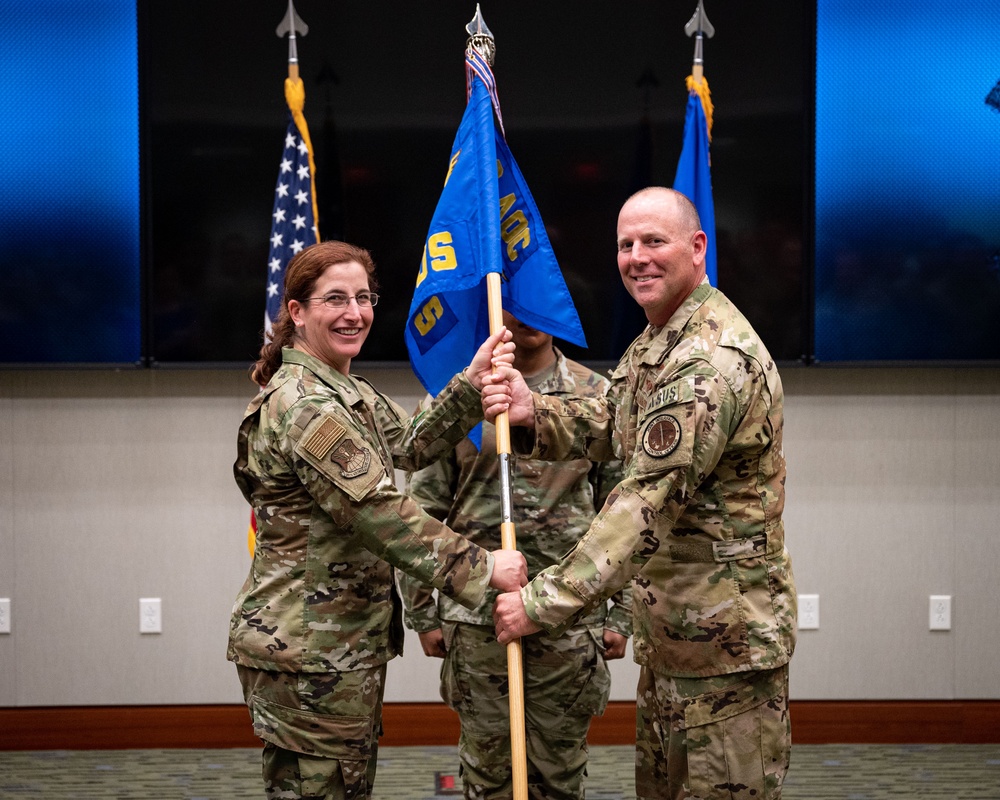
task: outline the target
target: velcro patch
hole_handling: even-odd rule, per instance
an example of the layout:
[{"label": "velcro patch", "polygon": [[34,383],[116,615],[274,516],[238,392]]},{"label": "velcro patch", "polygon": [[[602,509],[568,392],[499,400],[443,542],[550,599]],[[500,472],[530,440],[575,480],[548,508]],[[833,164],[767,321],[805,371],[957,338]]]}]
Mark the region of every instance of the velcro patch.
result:
[{"label": "velcro patch", "polygon": [[366,474],[371,462],[371,450],[366,447],[358,447],[352,439],[346,439],[338,445],[329,459],[340,466],[342,476],[346,478],[354,478]]},{"label": "velcro patch", "polygon": [[693,387],[687,379],[681,378],[672,383],[659,388],[644,405],[643,416],[651,415],[660,409],[690,401],[695,397]]},{"label": "velcro patch", "polygon": [[676,417],[670,414],[661,414],[652,419],[646,426],[642,436],[642,446],[647,454],[655,458],[661,458],[669,455],[677,448],[681,440],[681,426]]},{"label": "velcro patch", "polygon": [[300,446],[307,452],[317,458],[323,459],[334,445],[346,434],[346,428],[331,417],[326,417],[312,434]]},{"label": "velcro patch", "polygon": [[382,464],[380,451],[367,441],[365,435],[348,422],[327,411],[321,415],[313,417],[302,432],[302,437],[295,446],[295,452],[307,462],[319,476],[308,471],[301,473],[307,484],[319,480],[315,488],[322,494],[328,493],[330,487],[323,483],[330,482],[354,501],[358,501],[370,492],[384,479],[388,482],[390,471]]},{"label": "velcro patch", "polygon": [[681,387],[688,384],[680,382],[676,382],[667,386],[660,388],[654,395],[648,405],[649,408],[654,409],[662,406],[675,404],[681,401]]}]

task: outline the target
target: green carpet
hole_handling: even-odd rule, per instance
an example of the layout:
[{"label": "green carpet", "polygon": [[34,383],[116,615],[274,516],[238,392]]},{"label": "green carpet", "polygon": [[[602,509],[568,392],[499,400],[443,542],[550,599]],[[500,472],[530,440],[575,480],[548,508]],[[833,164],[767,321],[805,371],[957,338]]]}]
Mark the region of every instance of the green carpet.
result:
[{"label": "green carpet", "polygon": [[[0,751],[0,799],[41,798],[48,800],[132,800],[139,797],[154,800],[248,800],[262,797],[258,751],[249,749],[82,751]],[[1000,745],[801,745],[793,748],[792,765],[785,787],[784,800],[1000,800]],[[452,747],[389,747],[381,748],[375,794],[377,800],[447,800],[460,794],[438,794],[439,775],[457,778],[455,753]],[[587,788],[587,800],[633,800],[633,748],[626,746],[592,747]]]}]

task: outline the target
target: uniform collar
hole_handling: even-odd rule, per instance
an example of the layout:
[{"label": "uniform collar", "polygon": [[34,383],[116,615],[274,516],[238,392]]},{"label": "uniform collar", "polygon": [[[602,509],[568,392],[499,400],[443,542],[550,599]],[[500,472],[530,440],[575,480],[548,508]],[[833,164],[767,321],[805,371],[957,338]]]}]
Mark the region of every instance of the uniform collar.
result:
[{"label": "uniform collar", "polygon": [[364,399],[353,376],[346,376],[313,356],[291,347],[283,347],[282,352],[282,360],[285,365],[294,364],[308,370],[314,374],[316,378],[333,389],[344,398],[348,405],[352,406]]},{"label": "uniform collar", "polygon": [[550,370],[549,374],[539,385],[536,390],[541,394],[573,394],[576,387],[576,381],[567,364],[567,360],[558,348],[553,347],[556,359]]},{"label": "uniform collar", "polygon": [[649,340],[648,346],[642,358],[642,363],[652,365],[659,364],[667,352],[673,348],[693,316],[711,295],[715,291],[705,276],[701,282],[687,297],[676,310],[664,326],[660,327],[648,326],[644,334]]}]

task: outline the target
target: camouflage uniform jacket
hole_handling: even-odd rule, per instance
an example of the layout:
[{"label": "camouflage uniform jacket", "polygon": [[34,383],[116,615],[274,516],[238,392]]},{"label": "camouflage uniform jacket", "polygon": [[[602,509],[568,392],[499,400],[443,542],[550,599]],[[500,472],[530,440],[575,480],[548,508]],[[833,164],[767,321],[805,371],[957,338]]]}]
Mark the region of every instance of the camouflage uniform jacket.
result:
[{"label": "camouflage uniform jacket", "polygon": [[420,468],[451,448],[482,415],[479,394],[461,374],[451,381],[428,411],[413,419],[361,378],[346,377],[305,353],[285,348],[282,366],[248,407],[238,435],[238,456],[234,469],[237,483],[255,511],[258,541],[248,577],[235,603],[230,628],[228,659],[251,668],[291,672],[319,672],[367,669],[383,664],[402,650],[401,606],[394,588],[393,566],[413,572],[449,596],[473,606],[481,601],[493,569],[493,555],[449,530],[395,488],[393,465],[406,469]]},{"label": "camouflage uniform jacket", "polygon": [[[583,458],[557,462],[522,459],[512,460],[512,513],[518,549],[524,554],[530,576],[558,562],[587,531],[593,518],[622,476],[620,461],[593,463]],[[466,437],[450,455],[407,477],[407,491],[427,512],[486,549],[500,549],[501,508],[494,425],[484,422],[481,450]],[[420,633],[438,628],[443,620],[492,626],[492,604],[497,592],[491,589],[477,609],[466,609],[441,593],[435,606],[431,587],[402,573],[399,578],[407,625]],[[542,394],[558,397],[603,397],[609,380],[565,357],[557,348],[555,366],[538,388]],[[612,629],[625,636],[631,636],[631,589],[616,593],[609,613],[606,602],[599,605],[577,623]]]},{"label": "camouflage uniform jacket", "polygon": [[608,398],[598,401],[534,396],[536,415],[533,452],[522,428],[514,443],[534,457],[621,458],[626,474],[580,543],[560,565],[538,576],[521,591],[528,615],[545,628],[556,632],[580,610],[633,578],[634,648],[636,662],[668,676],[693,678],[777,667],[787,662],[794,648],[796,595],[783,533],[785,464],[782,450],[783,392],[775,364],[746,319],[721,292],[702,282],[661,329],[649,327],[634,341],[613,373]]}]

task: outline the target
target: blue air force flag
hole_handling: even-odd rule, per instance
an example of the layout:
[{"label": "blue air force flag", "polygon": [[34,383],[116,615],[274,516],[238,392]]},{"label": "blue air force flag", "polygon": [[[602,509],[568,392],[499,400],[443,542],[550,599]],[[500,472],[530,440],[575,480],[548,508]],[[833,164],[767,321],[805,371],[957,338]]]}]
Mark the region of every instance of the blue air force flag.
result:
[{"label": "blue air force flag", "polygon": [[489,334],[487,291],[483,279],[490,272],[502,272],[502,306],[526,324],[580,346],[587,346],[580,321],[547,236],[542,219],[520,171],[493,119],[495,92],[489,67],[473,53],[470,57],[469,100],[453,146],[445,184],[429,228],[405,333],[411,364],[419,380],[431,394],[437,394],[456,372],[464,368]]},{"label": "blue air force flag", "polygon": [[717,286],[717,252],[714,207],[712,192],[710,166],[710,116],[712,107],[707,80],[703,79],[696,85],[690,76],[688,80],[688,95],[682,151],[679,159],[673,188],[686,196],[695,204],[701,220],[701,226],[707,237],[706,272],[711,285]]}]

